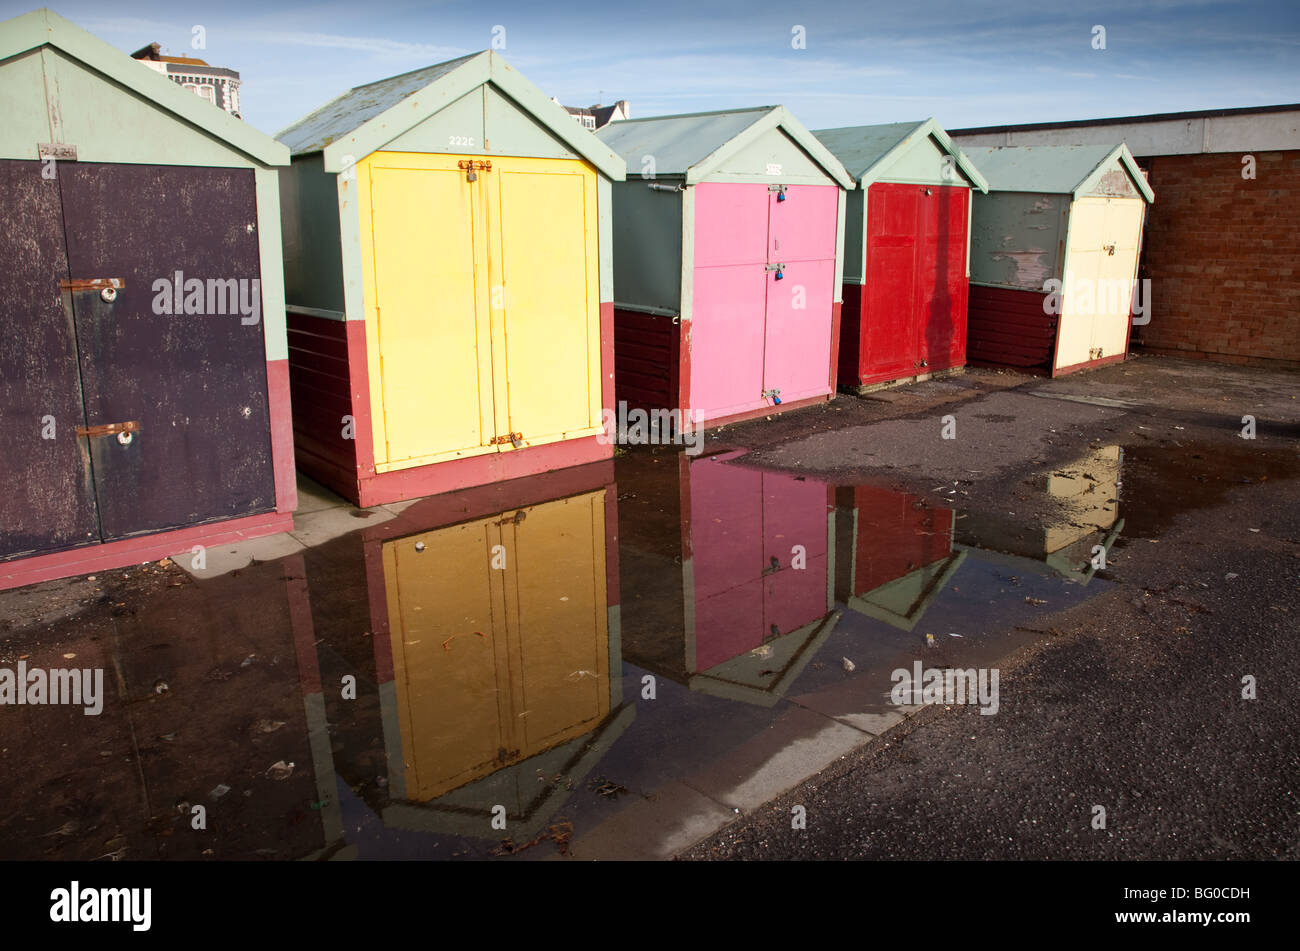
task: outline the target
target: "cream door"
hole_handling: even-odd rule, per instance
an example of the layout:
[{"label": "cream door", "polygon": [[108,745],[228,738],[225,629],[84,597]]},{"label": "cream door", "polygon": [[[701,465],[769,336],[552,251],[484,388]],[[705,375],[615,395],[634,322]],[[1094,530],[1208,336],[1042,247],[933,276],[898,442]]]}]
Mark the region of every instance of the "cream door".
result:
[{"label": "cream door", "polygon": [[1133,279],[1136,275],[1137,254],[1144,207],[1142,199],[1087,197],[1073,201],[1070,214],[1068,246],[1065,261],[1065,282],[1061,309],[1055,370],[1123,353],[1127,339]]}]

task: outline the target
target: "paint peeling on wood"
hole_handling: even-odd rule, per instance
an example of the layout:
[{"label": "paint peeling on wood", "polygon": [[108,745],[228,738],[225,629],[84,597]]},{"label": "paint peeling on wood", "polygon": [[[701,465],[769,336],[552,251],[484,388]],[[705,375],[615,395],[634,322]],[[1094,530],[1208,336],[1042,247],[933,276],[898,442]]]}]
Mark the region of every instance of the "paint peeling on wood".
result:
[{"label": "paint peeling on wood", "polygon": [[1096,187],[1090,194],[1109,197],[1141,197],[1126,170],[1122,168],[1114,168],[1103,174]]}]

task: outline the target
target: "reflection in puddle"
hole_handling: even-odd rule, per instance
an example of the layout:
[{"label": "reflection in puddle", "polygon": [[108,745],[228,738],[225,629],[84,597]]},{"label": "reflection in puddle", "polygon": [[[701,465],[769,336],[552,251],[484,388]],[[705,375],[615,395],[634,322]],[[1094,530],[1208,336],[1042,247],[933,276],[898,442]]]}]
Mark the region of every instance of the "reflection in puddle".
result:
[{"label": "reflection in puddle", "polygon": [[1061,515],[1046,523],[1029,527],[974,513],[963,518],[956,537],[964,544],[988,548],[1043,561],[1062,576],[1086,584],[1097,570],[1104,568],[1106,557],[1124,527],[1124,520],[1119,518],[1120,475],[1123,456],[1122,447],[1111,445],[1095,449],[1070,465],[1055,470],[1046,477],[1045,493],[1060,505]]},{"label": "reflection in puddle", "polygon": [[832,585],[834,515],[825,482],[731,464],[739,452],[704,458],[641,455],[629,457],[620,471],[622,534],[619,557],[628,598],[624,606],[624,655],[632,663],[705,693],[771,707],[796,678],[837,623]]},{"label": "reflection in puddle", "polygon": [[[0,665],[56,666],[70,653],[78,666],[103,666],[109,688],[102,717],[84,717],[79,708],[5,708],[2,758],[11,775],[25,778],[0,790],[0,858],[486,858],[507,838],[524,857],[548,857],[563,842],[579,857],[654,854],[689,839],[690,808],[753,808],[823,762],[791,760],[797,750],[860,743],[901,716],[887,698],[898,667],[992,664],[1035,635],[1041,611],[1069,607],[1099,590],[1097,553],[1114,547],[1126,521],[1152,533],[1169,498],[1127,509],[1134,483],[1168,476],[1108,445],[1049,475],[1042,489],[1060,505],[1060,517],[1033,526],[931,505],[919,497],[864,485],[838,485],[749,465],[740,452],[701,457],[636,451],[618,460],[415,502],[395,516],[273,563],[153,593],[74,620],[16,632],[0,644]],[[1196,479],[1198,454],[1172,478]]]}]

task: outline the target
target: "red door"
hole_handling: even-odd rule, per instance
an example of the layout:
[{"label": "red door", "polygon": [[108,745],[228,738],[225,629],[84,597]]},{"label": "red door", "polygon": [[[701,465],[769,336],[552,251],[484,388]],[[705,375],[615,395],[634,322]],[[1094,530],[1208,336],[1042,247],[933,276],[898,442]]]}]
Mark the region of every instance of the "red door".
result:
[{"label": "red door", "polygon": [[962,187],[924,187],[918,190],[920,237],[917,246],[916,298],[918,309],[918,371],[933,372],[964,364],[967,308],[966,250],[969,189]]},{"label": "red door", "polygon": [[865,384],[880,382],[914,374],[917,362],[916,249],[918,234],[918,207],[916,186],[879,184],[870,185],[868,193],[868,240],[860,348],[860,381]]},{"label": "red door", "polygon": [[966,312],[966,250],[969,191],[966,187],[876,183],[868,191],[868,241],[860,343],[859,380],[866,385],[959,366],[965,362]]}]

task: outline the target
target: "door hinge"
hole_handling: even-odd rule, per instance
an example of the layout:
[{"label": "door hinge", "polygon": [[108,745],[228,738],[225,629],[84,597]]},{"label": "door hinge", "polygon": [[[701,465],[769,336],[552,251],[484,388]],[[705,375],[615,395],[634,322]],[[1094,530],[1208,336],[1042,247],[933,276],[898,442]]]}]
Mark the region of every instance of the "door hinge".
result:
[{"label": "door hinge", "polygon": [[81,279],[60,279],[59,284],[61,290],[70,291],[101,291],[107,289],[119,290],[125,288],[125,281],[120,278],[83,278]]},{"label": "door hinge", "polygon": [[94,426],[77,426],[76,431],[78,436],[95,437],[127,433],[133,433],[141,431],[141,425],[139,421],[125,421],[127,422],[103,424]]},{"label": "door hinge", "polygon": [[494,445],[510,444],[515,448],[521,448],[523,444],[522,432],[513,432],[505,435],[497,436],[493,437],[489,444]]}]

